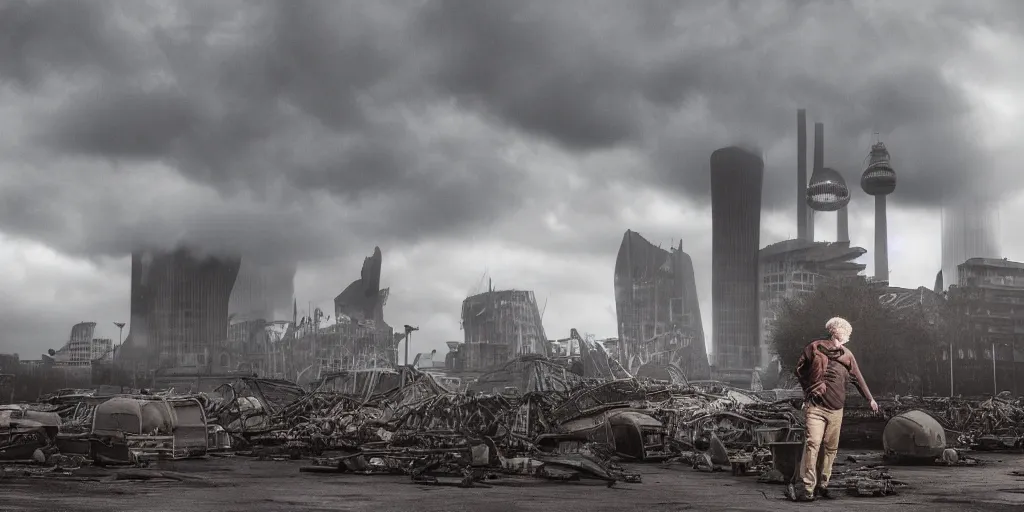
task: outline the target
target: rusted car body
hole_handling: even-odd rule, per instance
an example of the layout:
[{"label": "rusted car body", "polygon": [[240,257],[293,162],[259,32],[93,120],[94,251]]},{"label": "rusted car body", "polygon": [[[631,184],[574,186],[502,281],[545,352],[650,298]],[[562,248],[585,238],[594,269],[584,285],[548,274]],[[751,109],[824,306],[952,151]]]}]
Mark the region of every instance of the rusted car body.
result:
[{"label": "rusted car body", "polygon": [[54,443],[59,432],[60,418],[56,413],[34,410],[18,404],[0,406],[0,460],[8,460],[29,459],[37,449],[46,447]]}]

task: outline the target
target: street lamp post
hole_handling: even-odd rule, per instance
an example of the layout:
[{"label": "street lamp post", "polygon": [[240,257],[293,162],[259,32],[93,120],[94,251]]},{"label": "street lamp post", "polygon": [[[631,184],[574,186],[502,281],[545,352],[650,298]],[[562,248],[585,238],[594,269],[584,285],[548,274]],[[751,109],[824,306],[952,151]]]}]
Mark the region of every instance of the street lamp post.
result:
[{"label": "street lamp post", "polygon": [[407,367],[409,363],[409,344],[411,340],[411,333],[420,329],[409,325],[404,325],[405,335],[406,333],[405,340],[404,363]]},{"label": "street lamp post", "polygon": [[114,325],[118,327],[119,331],[119,341],[118,345],[120,348],[120,346],[123,342],[123,328],[125,327],[126,323],[122,322],[113,322]]}]

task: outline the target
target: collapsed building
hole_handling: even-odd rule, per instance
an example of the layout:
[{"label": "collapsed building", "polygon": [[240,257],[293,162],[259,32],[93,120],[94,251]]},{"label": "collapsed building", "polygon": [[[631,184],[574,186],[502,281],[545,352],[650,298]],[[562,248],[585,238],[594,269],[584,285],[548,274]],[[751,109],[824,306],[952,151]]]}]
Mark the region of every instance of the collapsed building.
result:
[{"label": "collapsed building", "polygon": [[496,290],[489,282],[488,291],[465,299],[462,308],[462,328],[464,332],[464,343],[453,347],[453,367],[466,371],[479,371],[499,366],[519,356],[530,354],[549,355],[549,344],[541,320],[541,314],[533,292],[521,290]]},{"label": "collapsed building", "polygon": [[692,261],[689,255],[682,251],[682,243],[668,251],[654,245],[636,232],[627,230],[621,243],[616,262],[614,277],[616,311],[619,339],[614,345],[613,354],[633,375],[654,377],[664,380],[679,380],[679,376],[697,380],[710,378],[710,371]]},{"label": "collapsed building", "polygon": [[350,283],[334,300],[334,316],[318,308],[312,308],[308,314],[299,317],[297,303],[293,302],[293,321],[266,321],[258,319],[238,323],[230,326],[226,348],[219,356],[221,370],[254,373],[264,377],[290,380],[308,383],[328,373],[344,370],[393,367],[397,362],[397,342],[393,328],[384,321],[383,312],[389,290],[380,288],[380,276],[382,265],[382,254],[378,247],[371,256],[364,259],[360,278]]}]

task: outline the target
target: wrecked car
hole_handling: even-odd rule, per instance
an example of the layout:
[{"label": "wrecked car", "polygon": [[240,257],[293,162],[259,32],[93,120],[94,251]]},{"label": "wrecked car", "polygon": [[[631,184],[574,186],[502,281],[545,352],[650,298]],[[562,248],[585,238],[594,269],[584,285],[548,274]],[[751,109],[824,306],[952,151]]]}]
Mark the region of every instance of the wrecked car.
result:
[{"label": "wrecked car", "polygon": [[54,444],[59,431],[60,419],[56,413],[35,410],[23,405],[2,405],[0,409],[0,460],[12,460],[29,459],[37,449],[45,448]]}]

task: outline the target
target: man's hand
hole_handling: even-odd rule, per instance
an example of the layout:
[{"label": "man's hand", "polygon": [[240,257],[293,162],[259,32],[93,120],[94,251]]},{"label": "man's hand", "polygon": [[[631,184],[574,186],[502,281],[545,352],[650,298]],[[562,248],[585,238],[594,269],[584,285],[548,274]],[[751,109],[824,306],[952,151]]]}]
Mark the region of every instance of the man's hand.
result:
[{"label": "man's hand", "polygon": [[874,399],[872,399],[869,405],[872,411],[872,412],[877,413],[879,412],[879,407],[877,403]]}]

